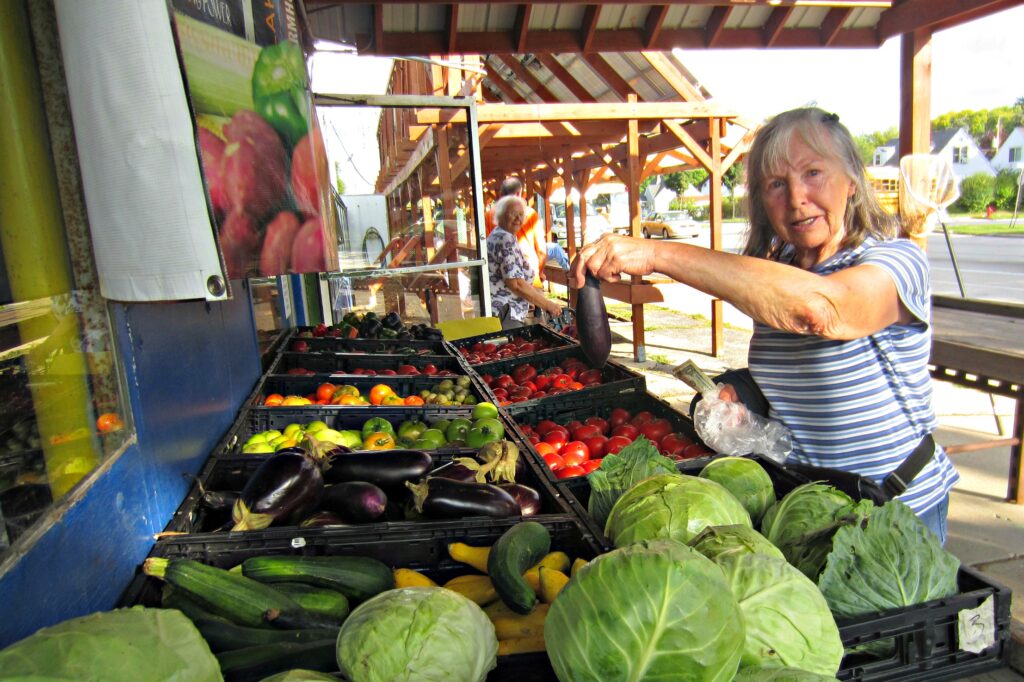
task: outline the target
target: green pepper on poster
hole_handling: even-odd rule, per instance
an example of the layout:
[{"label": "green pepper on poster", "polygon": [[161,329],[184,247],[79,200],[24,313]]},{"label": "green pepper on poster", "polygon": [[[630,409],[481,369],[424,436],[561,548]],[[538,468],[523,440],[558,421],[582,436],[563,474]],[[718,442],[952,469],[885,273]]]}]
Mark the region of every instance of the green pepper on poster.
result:
[{"label": "green pepper on poster", "polygon": [[257,111],[278,133],[291,149],[309,130],[309,89],[305,62],[301,48],[292,42],[284,41],[261,49],[253,70],[252,79],[253,100]]}]

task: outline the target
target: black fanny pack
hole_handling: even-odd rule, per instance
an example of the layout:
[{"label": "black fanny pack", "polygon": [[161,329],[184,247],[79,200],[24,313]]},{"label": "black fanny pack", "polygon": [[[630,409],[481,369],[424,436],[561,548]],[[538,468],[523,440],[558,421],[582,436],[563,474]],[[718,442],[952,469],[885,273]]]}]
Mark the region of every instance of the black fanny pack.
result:
[{"label": "black fanny pack", "polygon": [[[869,499],[880,505],[902,494],[934,455],[935,443],[932,435],[926,434],[913,452],[880,484],[861,475],[837,469],[799,464],[780,465],[767,458],[755,456],[772,478],[777,493],[780,498],[794,488],[810,482],[824,482],[845,493],[856,500]],[[733,386],[740,400],[754,413],[767,417],[769,404],[748,370],[744,368],[725,372],[715,377],[714,383],[727,383]],[[699,393],[691,403],[690,414],[692,419],[695,407],[701,397]]]}]

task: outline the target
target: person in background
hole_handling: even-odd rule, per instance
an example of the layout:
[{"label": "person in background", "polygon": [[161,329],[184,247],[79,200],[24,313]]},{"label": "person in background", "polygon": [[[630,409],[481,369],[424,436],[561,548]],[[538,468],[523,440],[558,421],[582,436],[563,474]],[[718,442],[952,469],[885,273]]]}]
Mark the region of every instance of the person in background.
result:
[{"label": "person in background", "polygon": [[564,270],[569,270],[569,262],[567,254],[564,248],[556,242],[547,242],[546,248],[547,260],[554,262]]},{"label": "person in background", "polygon": [[[543,278],[543,270],[547,257],[547,244],[543,226],[539,226],[538,213],[527,205],[524,198],[526,209],[522,225],[515,236],[523,247],[524,251],[532,266],[535,274],[532,282],[535,287],[541,286]],[[502,183],[499,190],[500,198],[514,196],[522,198],[523,190],[523,184],[518,178],[508,177]],[[495,216],[498,202],[494,202],[485,215],[486,235],[490,236],[497,223]]]},{"label": "person in background", "polygon": [[[570,281],[581,282],[586,270],[609,282],[621,275],[648,275],[656,271],[732,304],[755,321],[749,351],[749,375],[771,418],[781,421],[793,434],[792,462],[839,469],[870,478],[911,508],[944,543],[949,492],[959,477],[944,451],[930,436],[937,426],[927,365],[931,346],[929,265],[925,254],[909,240],[897,238],[896,220],[882,210],[870,186],[853,138],[836,116],[815,108],[801,108],[779,114],[759,130],[746,161],[750,230],[741,256],[677,242],[661,242],[610,235],[583,247],[569,274]],[[899,468],[905,489],[889,476]],[[735,391],[722,391],[734,400],[740,397]]]},{"label": "person in background", "polygon": [[518,241],[515,236],[521,227],[527,207],[524,200],[517,196],[512,195],[501,198],[496,204],[495,211],[496,227],[486,239],[492,306],[504,329],[516,328],[524,325],[532,307],[536,306],[553,316],[561,315],[562,307],[556,302],[548,299],[532,283],[535,272],[525,253],[525,248]]}]

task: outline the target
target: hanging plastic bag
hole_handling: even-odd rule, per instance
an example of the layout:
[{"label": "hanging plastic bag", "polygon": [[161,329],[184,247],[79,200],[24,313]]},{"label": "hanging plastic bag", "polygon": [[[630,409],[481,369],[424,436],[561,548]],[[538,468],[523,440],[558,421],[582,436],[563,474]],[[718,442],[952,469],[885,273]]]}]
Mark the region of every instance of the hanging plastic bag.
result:
[{"label": "hanging plastic bag", "polygon": [[705,444],[720,454],[739,456],[750,454],[759,454],[780,464],[784,464],[792,449],[792,438],[790,430],[778,421],[763,417],[752,412],[741,402],[723,400],[719,395],[725,384],[715,384],[714,388],[703,392],[702,399],[696,406],[693,417],[695,429]]}]

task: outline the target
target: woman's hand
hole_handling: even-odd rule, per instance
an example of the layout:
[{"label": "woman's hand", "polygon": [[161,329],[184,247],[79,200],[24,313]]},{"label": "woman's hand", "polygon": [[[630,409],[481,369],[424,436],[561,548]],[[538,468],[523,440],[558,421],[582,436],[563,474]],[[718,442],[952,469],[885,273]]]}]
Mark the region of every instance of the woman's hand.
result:
[{"label": "woman's hand", "polygon": [[654,273],[657,247],[651,240],[607,234],[600,239],[583,247],[570,267],[568,281],[569,287],[578,288],[584,283],[586,271],[589,271],[600,279],[611,282],[616,281],[620,275],[646,275]]},{"label": "woman's hand", "polygon": [[540,307],[546,312],[553,317],[557,317],[563,313],[563,306],[556,301],[545,298],[543,303]]}]

